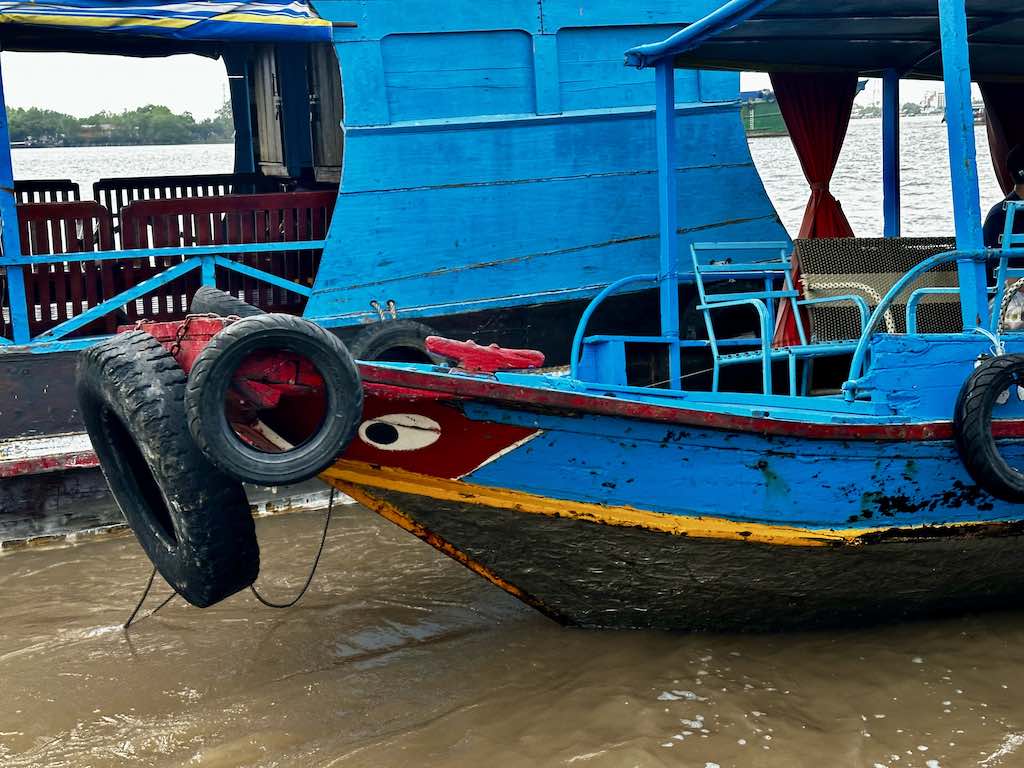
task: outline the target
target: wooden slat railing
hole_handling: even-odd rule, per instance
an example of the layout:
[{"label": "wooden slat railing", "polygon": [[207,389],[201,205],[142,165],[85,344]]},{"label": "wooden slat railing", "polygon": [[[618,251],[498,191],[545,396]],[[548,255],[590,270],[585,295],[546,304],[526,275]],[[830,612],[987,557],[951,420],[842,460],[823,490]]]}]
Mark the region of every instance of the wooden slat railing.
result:
[{"label": "wooden slat railing", "polygon": [[159,200],[279,192],[281,182],[255,173],[243,174],[228,173],[148,177],[126,177],[101,179],[93,184],[93,197],[110,211],[115,225],[115,234],[119,229],[121,209],[133,203],[146,200]]},{"label": "wooden slat railing", "polygon": [[[119,284],[118,265],[109,261],[77,261],[32,265],[25,270],[26,298],[29,308],[29,331],[35,335],[79,314],[117,292]],[[29,256],[72,254],[112,250],[114,243],[111,215],[103,206],[91,201],[78,202],[32,203],[17,206],[22,253]],[[84,333],[113,332],[117,318],[110,317],[91,325]]]},{"label": "wooden slat railing", "polygon": [[80,189],[78,184],[69,179],[33,179],[14,181],[15,196],[17,204],[69,202],[78,201],[80,197]]}]

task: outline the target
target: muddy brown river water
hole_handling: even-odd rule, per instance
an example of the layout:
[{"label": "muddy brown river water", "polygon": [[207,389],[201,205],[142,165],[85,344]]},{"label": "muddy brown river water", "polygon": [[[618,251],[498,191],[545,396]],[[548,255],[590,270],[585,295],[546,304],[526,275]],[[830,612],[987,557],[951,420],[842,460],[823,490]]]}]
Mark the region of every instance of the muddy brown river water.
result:
[{"label": "muddy brown river water", "polygon": [[[132,538],[122,537],[57,548],[15,551],[0,558],[0,764],[6,767],[167,766],[668,766],[1016,766],[1024,763],[1024,613],[988,614],[946,621],[848,631],[767,636],[726,636],[578,631],[557,626],[408,535],[357,506],[338,510],[317,578],[302,604],[287,611],[268,611],[246,593],[204,612],[176,601],[126,632],[120,628],[145,583],[150,567]],[[301,586],[320,535],[321,514],[303,513],[258,521],[264,564],[261,586],[273,597],[284,598]],[[161,583],[149,605],[169,593]]]}]

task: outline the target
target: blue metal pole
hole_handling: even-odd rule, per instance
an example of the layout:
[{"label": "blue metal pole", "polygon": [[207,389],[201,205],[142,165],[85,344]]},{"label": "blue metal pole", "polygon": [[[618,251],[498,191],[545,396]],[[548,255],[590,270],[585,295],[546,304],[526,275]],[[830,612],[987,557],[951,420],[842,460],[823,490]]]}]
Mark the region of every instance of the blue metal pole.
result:
[{"label": "blue metal pole", "polygon": [[[948,147],[952,180],[953,207],[958,251],[976,251],[983,247],[980,203],[973,118],[967,23],[965,0],[938,0],[947,115]],[[986,268],[984,262],[969,260],[958,260],[958,271],[961,290],[961,306],[965,330],[987,326],[988,310],[986,283]]]},{"label": "blue metal pole", "polygon": [[676,171],[675,108],[675,74],[672,59],[661,60],[656,67],[656,132],[658,160],[659,222],[660,264],[659,272],[661,328],[662,336],[671,340],[669,347],[669,376],[671,389],[681,389],[681,363],[679,349],[678,248],[678,200]]},{"label": "blue metal pole", "polygon": [[900,87],[898,71],[888,68],[883,74],[883,122],[883,191],[884,237],[899,237],[901,232],[900,169],[900,137],[899,114]]},{"label": "blue metal pole", "polygon": [[[22,257],[18,223],[10,143],[10,136],[3,85],[2,68],[0,68],[0,247],[6,257]],[[30,341],[29,322],[23,267],[19,266],[6,266],[9,307],[13,330],[13,339],[15,343],[26,344]]]}]

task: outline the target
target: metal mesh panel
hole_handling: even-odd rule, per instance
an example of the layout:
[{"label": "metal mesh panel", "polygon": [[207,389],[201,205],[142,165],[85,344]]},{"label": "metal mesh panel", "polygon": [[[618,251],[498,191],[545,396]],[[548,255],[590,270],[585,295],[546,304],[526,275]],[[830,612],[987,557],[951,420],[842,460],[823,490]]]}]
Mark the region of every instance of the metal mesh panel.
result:
[{"label": "metal mesh panel", "polygon": [[[872,310],[903,275],[928,257],[955,249],[955,240],[944,238],[828,238],[798,240],[795,246],[805,298],[816,298],[855,294],[862,296]],[[809,330],[811,341],[831,341],[857,339],[861,332],[858,312],[850,302],[808,307]],[[894,333],[906,333],[906,301],[916,289],[926,287],[958,287],[956,262],[950,262],[936,267],[923,274],[907,288],[886,313],[876,330]],[[956,333],[962,330],[959,294],[925,296],[918,306],[918,333]]]}]

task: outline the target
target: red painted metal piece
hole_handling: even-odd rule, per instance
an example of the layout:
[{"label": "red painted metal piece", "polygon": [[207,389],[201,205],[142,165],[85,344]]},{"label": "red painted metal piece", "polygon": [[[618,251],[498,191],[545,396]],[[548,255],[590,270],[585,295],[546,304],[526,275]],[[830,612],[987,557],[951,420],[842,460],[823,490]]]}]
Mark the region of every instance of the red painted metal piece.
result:
[{"label": "red painted metal piece", "polygon": [[431,336],[426,338],[426,348],[432,353],[458,362],[458,368],[472,372],[492,373],[504,370],[523,370],[543,367],[545,356],[541,351],[520,349],[506,349],[494,344],[487,346],[478,345],[473,340],[461,341],[435,336]]},{"label": "red painted metal piece", "polygon": [[121,326],[117,329],[119,333],[132,330],[142,330],[156,338],[175,358],[186,374],[190,372],[193,365],[200,352],[205,348],[211,339],[228,325],[231,321],[224,318],[211,316],[190,316],[184,320],[166,321],[142,321],[129,325]]},{"label": "red painted metal piece", "polygon": [[[284,436],[300,441],[314,432],[325,417],[326,399],[322,377],[313,365],[299,355],[283,351],[253,354],[242,362],[235,374],[226,405],[229,420],[243,439],[261,449],[270,449],[263,437],[250,428],[259,421],[265,422]],[[122,327],[118,331],[141,330],[153,336],[170,352],[186,374],[190,372],[198,356],[212,338],[236,320],[196,314],[181,321],[150,322],[146,321]]]}]

